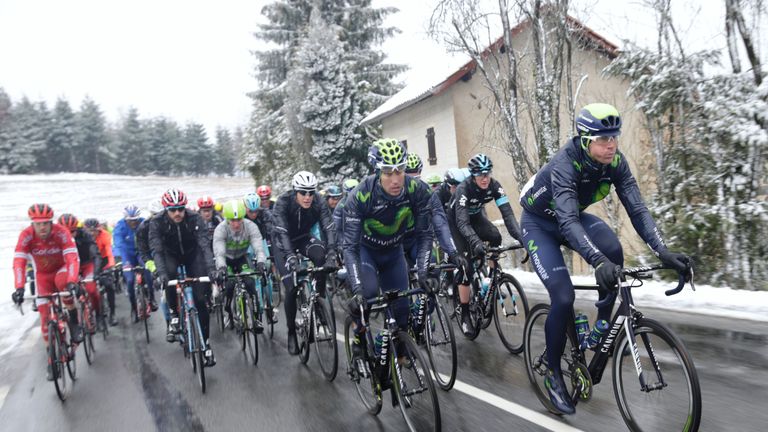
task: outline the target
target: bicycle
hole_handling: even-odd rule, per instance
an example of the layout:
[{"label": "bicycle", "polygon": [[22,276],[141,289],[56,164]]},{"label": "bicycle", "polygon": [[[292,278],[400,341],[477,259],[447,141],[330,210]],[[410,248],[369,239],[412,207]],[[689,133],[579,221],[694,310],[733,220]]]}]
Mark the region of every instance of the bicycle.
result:
[{"label": "bicycle", "polygon": [[192,283],[201,282],[211,282],[208,276],[190,278],[186,276],[185,268],[181,265],[178,279],[170,280],[167,285],[176,287],[177,302],[180,330],[177,336],[185,356],[189,358],[194,372],[198,377],[202,392],[206,392],[205,367],[205,355],[209,350],[204,339],[202,329],[193,295]]},{"label": "bicycle", "polygon": [[[643,285],[642,280],[650,278],[647,272],[665,269],[661,264],[652,266],[623,269],[618,292],[620,303],[610,326],[594,349],[594,354],[587,367],[586,352],[580,345],[575,326],[575,316],[573,312],[567,326],[567,343],[561,362],[563,374],[573,403],[590,401],[594,385],[600,383],[609,358],[613,357],[612,377],[615,397],[625,423],[631,431],[670,431],[674,430],[697,431],[701,417],[701,389],[694,364],[682,341],[664,324],[646,317],[636,308],[631,293],[632,289]],[[526,322],[524,334],[526,371],[537,397],[551,413],[560,414],[551,403],[544,385],[544,378],[549,368],[546,353],[544,325],[551,306],[539,303],[531,311]],[[681,274],[676,288],[665,291],[667,296],[679,293],[686,284],[686,275]],[[617,295],[614,291],[609,297],[595,304],[599,307],[609,303]],[[598,290],[597,285],[575,285],[578,290]],[[639,387],[626,388],[635,374],[639,382]],[[640,415],[648,417],[648,421],[641,424]],[[693,271],[689,279],[693,289]],[[648,407],[639,407],[644,403],[650,403]],[[626,282],[628,276],[633,280]]]},{"label": "bicycle", "polygon": [[148,324],[151,313],[151,308],[149,300],[149,287],[144,279],[145,273],[145,269],[141,266],[136,265],[131,269],[135,276],[136,306],[136,314],[139,320],[143,322],[145,333],[145,337],[148,345],[150,342],[150,338]]},{"label": "bicycle", "polygon": [[376,352],[370,325],[366,321],[364,306],[360,306],[360,322],[363,328],[358,334],[363,337],[362,350],[363,358],[353,358],[351,344],[354,319],[349,314],[346,318],[344,336],[347,359],[348,375],[355,385],[360,399],[370,414],[378,415],[382,406],[382,392],[389,388],[393,394],[393,407],[397,405],[410,431],[441,431],[441,417],[439,403],[430,368],[418,350],[417,345],[407,332],[398,327],[389,304],[400,298],[408,298],[414,295],[425,294],[420,288],[401,291],[387,291],[374,298],[366,300],[370,313],[381,311],[384,315],[384,328],[381,333],[382,337],[380,350]]},{"label": "bicycle", "polygon": [[78,283],[80,287],[80,297],[78,295],[80,315],[80,322],[83,328],[83,343],[82,341],[87,363],[91,366],[95,352],[93,337],[97,330],[96,319],[97,321],[96,312],[92,307],[89,294],[85,288],[85,283],[90,281],[81,278]]},{"label": "bicycle", "polygon": [[[260,321],[268,327],[268,334],[270,339],[272,339],[274,335],[274,325],[277,321],[275,313],[277,306],[273,305],[275,284],[274,277],[271,270],[271,266],[267,266],[265,270],[265,274],[261,275],[258,286],[261,302],[263,308],[259,308],[258,315]],[[265,314],[266,316],[266,320],[262,319]]]},{"label": "bicycle", "polygon": [[[490,323],[494,322],[501,342],[511,354],[520,354],[523,350],[523,331],[525,320],[529,312],[527,297],[522,287],[515,277],[502,271],[499,261],[505,251],[524,248],[521,244],[515,244],[510,246],[490,247],[484,256],[474,258],[474,273],[471,279],[470,290],[469,314],[473,324],[474,332],[466,337],[470,340],[476,339],[481,330],[489,327]],[[458,300],[458,290],[453,286],[454,316],[460,328],[461,321],[460,306]],[[488,277],[487,286],[484,279]],[[527,262],[527,256],[522,262]]]},{"label": "bicycle", "polygon": [[110,268],[104,270],[110,270],[114,283],[114,289],[116,293],[126,292],[124,279],[123,272],[123,266],[122,262],[117,262]]},{"label": "bicycle", "polygon": [[249,353],[254,365],[258,365],[259,355],[258,340],[257,335],[259,332],[257,328],[257,323],[261,323],[259,315],[260,305],[258,296],[249,294],[243,279],[261,274],[250,271],[246,271],[231,275],[227,275],[225,279],[230,279],[234,280],[234,302],[233,319],[235,328],[241,339],[241,349],[247,357]]},{"label": "bicycle", "polygon": [[100,323],[101,330],[104,340],[106,340],[109,333],[109,326],[107,322],[108,300],[107,296],[107,292],[108,288],[103,284],[100,277],[96,278],[97,284],[98,289],[100,294],[100,309],[101,313],[98,319]]},{"label": "bicycle", "polygon": [[337,267],[308,267],[309,262],[305,257],[301,262],[301,267],[295,274],[297,303],[296,326],[296,332],[298,340],[300,361],[305,365],[308,361],[310,354],[310,344],[314,343],[317,357],[323,374],[328,381],[333,381],[337,375],[338,365],[338,349],[336,341],[336,328],[334,319],[331,313],[326,299],[320,296],[316,289],[313,276],[323,277],[328,273],[337,271]]},{"label": "bicycle", "polygon": [[268,277],[271,283],[272,290],[273,308],[276,309],[281,305],[282,301],[282,293],[284,289],[281,278],[280,278],[274,263],[274,257],[270,255],[267,257],[268,265]]},{"label": "bicycle", "polygon": [[221,332],[225,332],[226,326],[224,315],[224,292],[215,280],[212,284],[212,294],[210,302],[209,309],[212,315],[216,316],[216,321]]}]

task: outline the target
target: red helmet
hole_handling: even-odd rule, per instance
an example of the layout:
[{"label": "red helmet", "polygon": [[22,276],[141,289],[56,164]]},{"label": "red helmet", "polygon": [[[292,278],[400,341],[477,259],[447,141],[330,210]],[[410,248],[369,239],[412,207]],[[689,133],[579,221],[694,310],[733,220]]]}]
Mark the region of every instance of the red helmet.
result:
[{"label": "red helmet", "polygon": [[162,196],[161,201],[164,207],[181,207],[186,206],[188,201],[186,195],[183,191],[173,188],[166,191]]},{"label": "red helmet", "polygon": [[211,196],[206,196],[198,198],[197,203],[199,209],[209,208],[213,208],[215,206],[215,202]]},{"label": "red helmet", "polygon": [[63,214],[59,216],[58,220],[58,224],[63,226],[71,231],[76,229],[79,223],[78,219],[74,215],[66,213],[68,214]]},{"label": "red helmet", "polygon": [[54,213],[51,207],[47,204],[33,204],[28,210],[28,215],[30,219],[34,222],[45,222],[53,220]]},{"label": "red helmet", "polygon": [[271,196],[271,190],[270,186],[266,185],[262,185],[257,188],[256,192],[262,200],[263,199],[269,199]]}]

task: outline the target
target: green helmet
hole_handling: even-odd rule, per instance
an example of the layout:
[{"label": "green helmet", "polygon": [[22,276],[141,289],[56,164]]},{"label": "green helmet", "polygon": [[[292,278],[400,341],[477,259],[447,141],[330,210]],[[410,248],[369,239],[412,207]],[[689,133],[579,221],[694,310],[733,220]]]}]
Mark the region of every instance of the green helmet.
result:
[{"label": "green helmet", "polygon": [[243,200],[228,200],[223,206],[223,215],[226,220],[241,219],[245,218],[246,212],[246,208]]},{"label": "green helmet", "polygon": [[381,164],[390,165],[397,165],[405,163],[406,152],[401,143],[394,139],[385,139],[376,140],[369,149],[368,159],[370,164],[375,168]]},{"label": "green helmet", "polygon": [[358,186],[359,182],[357,179],[349,178],[351,179],[346,179],[343,183],[343,188],[346,193],[347,193],[353,189]]},{"label": "green helmet", "polygon": [[427,184],[433,185],[438,184],[442,182],[442,177],[438,174],[432,174],[428,176],[427,176],[425,180]]},{"label": "green helmet", "polygon": [[408,153],[406,159],[406,173],[410,174],[415,173],[420,173],[423,167],[423,163],[420,157],[415,153]]}]

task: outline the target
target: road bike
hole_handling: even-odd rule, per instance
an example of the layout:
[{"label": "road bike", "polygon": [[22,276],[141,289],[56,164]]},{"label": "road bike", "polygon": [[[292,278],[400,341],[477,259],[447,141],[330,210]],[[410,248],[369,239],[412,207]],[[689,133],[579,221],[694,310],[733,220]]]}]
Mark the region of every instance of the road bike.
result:
[{"label": "road bike", "polygon": [[322,371],[327,381],[334,381],[338,368],[338,349],[336,341],[336,326],[326,298],[322,297],[316,289],[315,279],[336,271],[337,267],[309,267],[309,260],[302,258],[300,269],[295,272],[297,301],[296,330],[299,348],[299,357],[302,363],[306,364],[310,356],[310,348],[314,343],[316,354]]},{"label": "road bike", "polygon": [[181,265],[178,279],[170,280],[167,285],[176,287],[177,303],[180,330],[177,335],[177,339],[182,347],[185,357],[189,358],[194,372],[196,372],[203,394],[206,390],[205,367],[205,356],[210,353],[203,336],[203,332],[194,298],[192,284],[210,282],[209,277],[186,277],[186,270]]}]

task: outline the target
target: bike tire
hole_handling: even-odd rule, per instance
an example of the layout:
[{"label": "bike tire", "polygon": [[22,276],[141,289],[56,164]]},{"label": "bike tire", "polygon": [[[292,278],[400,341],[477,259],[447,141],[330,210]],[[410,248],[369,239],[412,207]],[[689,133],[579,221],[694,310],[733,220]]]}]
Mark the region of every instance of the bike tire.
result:
[{"label": "bike tire", "polygon": [[100,297],[101,301],[100,304],[101,316],[100,318],[102,322],[102,330],[103,340],[107,340],[109,333],[109,324],[107,321],[107,315],[108,307],[106,295],[106,291],[100,292]]},{"label": "bike tire", "polygon": [[138,287],[139,291],[139,298],[137,304],[138,309],[136,312],[137,314],[143,322],[143,327],[144,327],[146,343],[149,344],[150,342],[150,338],[148,324],[149,314],[148,312],[146,291],[146,287],[143,283],[142,285]]},{"label": "bike tire", "polygon": [[64,370],[64,363],[62,360],[63,353],[60,335],[57,324],[52,321],[48,323],[48,361],[51,365],[55,389],[58,396],[62,402],[66,400],[70,393],[71,389],[67,381],[67,374]]},{"label": "bike tire", "polygon": [[497,332],[502,343],[511,354],[520,354],[524,349],[523,337],[526,318],[529,311],[527,298],[522,287],[513,275],[503,274],[498,278],[499,282],[495,294],[494,305],[492,306],[494,319]]},{"label": "bike tire", "polygon": [[[633,431],[669,430],[697,431],[700,427],[702,408],[700,383],[694,363],[684,344],[668,327],[657,321],[646,318],[640,318],[634,324],[635,341],[628,340],[626,332],[621,333],[613,354],[613,374],[614,392],[619,409],[626,425]],[[660,378],[666,386],[647,392],[639,389],[637,371],[632,350],[633,344],[639,355],[643,373],[647,384],[655,383]]]},{"label": "bike tire", "polygon": [[314,308],[312,322],[313,322],[314,342],[317,357],[322,371],[326,379],[331,382],[335,379],[338,369],[338,347],[336,341],[336,329],[332,314],[329,311],[328,303],[323,299],[318,297]]},{"label": "bike tire", "polygon": [[[426,343],[428,356],[434,375],[435,381],[440,388],[445,391],[451,390],[454,386],[457,375],[457,349],[454,331],[449,317],[440,301],[435,301],[435,307],[432,314],[428,315],[424,331],[426,338]],[[450,358],[450,364],[447,368],[442,366],[438,367],[438,357],[442,355],[434,350],[437,345],[448,345],[447,353]],[[434,322],[434,330],[431,328]]]},{"label": "bike tire", "polygon": [[[550,412],[557,415],[563,414],[553,406],[549,398],[544,382],[548,366],[546,356],[546,347],[544,326],[551,306],[545,304],[538,304],[532,308],[526,320],[523,339],[524,351],[524,356],[527,376],[536,396],[545,408]],[[566,345],[565,352],[569,352],[569,347]]]},{"label": "bike tire", "polygon": [[299,358],[302,364],[307,364],[310,356],[310,348],[314,324],[313,320],[314,314],[308,313],[306,317],[303,316],[303,310],[309,311],[309,300],[307,296],[309,287],[306,282],[301,282],[298,287],[297,292],[297,318],[301,317],[301,322],[296,326],[299,349]]},{"label": "bike tire", "polygon": [[261,321],[268,326],[268,335],[269,339],[273,339],[274,333],[274,323],[272,318],[274,309],[273,302],[273,294],[270,287],[266,283],[266,278],[262,284],[262,291],[264,299],[265,306],[264,311],[267,319]]},{"label": "bike tire", "polygon": [[81,324],[83,328],[84,338],[83,342],[83,346],[87,364],[92,366],[93,358],[92,345],[89,345],[89,339],[91,339],[90,316],[90,308],[86,306],[86,302],[82,302],[80,305]]},{"label": "bike tire", "polygon": [[202,339],[202,330],[198,315],[196,310],[192,310],[190,313],[190,321],[192,325],[191,337],[192,343],[192,348],[191,357],[194,359],[192,364],[197,363],[196,372],[202,393],[206,393],[206,385],[204,355],[204,351]]},{"label": "bike tire", "polygon": [[[429,364],[425,361],[413,339],[405,331],[398,331],[393,341],[400,340],[406,352],[397,354],[394,349],[390,355],[390,361],[392,385],[391,389],[396,395],[401,413],[408,427],[411,432],[419,432],[431,430],[436,432],[441,430],[441,415],[438,397],[432,377],[432,371]],[[407,357],[408,361],[401,366],[397,364],[399,355]],[[413,375],[412,380],[405,377]],[[413,389],[418,385],[418,390]]]},{"label": "bike tire", "polygon": [[284,289],[282,282],[280,278],[276,277],[274,272],[270,272],[270,277],[272,280],[272,285],[273,295],[276,294],[276,299],[273,298],[273,307],[276,308],[280,306],[282,302],[282,298]]},{"label": "bike tire", "polygon": [[250,318],[250,325],[247,330],[247,334],[249,341],[249,352],[254,366],[258,364],[259,354],[258,339],[256,329],[258,304],[258,300],[255,300],[254,297],[249,295],[246,304],[246,313]]},{"label": "bike tire", "polygon": [[[348,374],[354,384],[359,397],[364,406],[369,414],[376,416],[381,411],[382,405],[382,391],[381,386],[376,375],[371,367],[367,377],[361,377],[352,361],[352,351],[351,347],[354,329],[352,329],[353,321],[351,317],[347,316],[345,320],[344,331],[344,338],[345,350],[347,361]],[[371,365],[368,359],[373,355],[369,347],[367,347],[366,357],[365,361]]]},{"label": "bike tire", "polygon": [[61,342],[64,354],[67,372],[73,383],[76,379],[77,369],[76,356],[76,352],[78,345],[71,341],[72,334],[69,334],[69,329],[64,334],[68,336],[61,340]]}]

